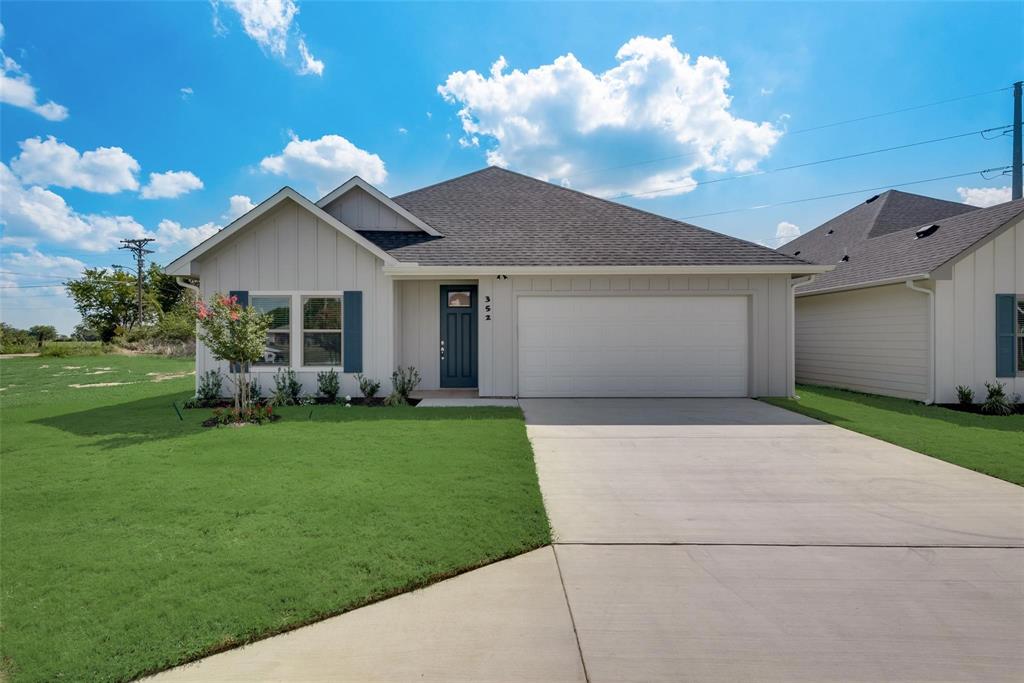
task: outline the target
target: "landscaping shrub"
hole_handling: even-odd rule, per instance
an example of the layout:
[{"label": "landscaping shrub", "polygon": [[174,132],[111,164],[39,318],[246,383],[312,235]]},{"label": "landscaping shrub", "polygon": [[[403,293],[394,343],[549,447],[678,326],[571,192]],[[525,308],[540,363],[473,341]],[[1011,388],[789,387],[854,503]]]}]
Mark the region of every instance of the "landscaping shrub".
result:
[{"label": "landscaping shrub", "polygon": [[380,389],[381,382],[365,376],[361,373],[357,373],[355,377],[358,382],[360,391],[365,398],[370,399],[374,398]]},{"label": "landscaping shrub", "polygon": [[212,417],[204,422],[204,426],[224,426],[232,424],[239,424],[250,423],[259,425],[280,418],[274,414],[271,404],[265,405],[252,405],[245,409],[231,408],[220,408],[214,409]]},{"label": "landscaping shrub", "polygon": [[336,402],[338,394],[340,390],[340,385],[338,373],[333,369],[317,373],[318,391],[332,403]]},{"label": "landscaping shrub", "polygon": [[959,385],[955,388],[958,398],[958,402],[962,405],[973,405],[975,396],[973,389],[963,385]]},{"label": "landscaping shrub", "polygon": [[279,406],[296,405],[300,403],[301,384],[297,379],[295,371],[289,368],[281,368],[274,374],[274,389],[270,399],[271,404]]},{"label": "landscaping shrub", "polygon": [[1005,387],[1004,383],[996,381],[995,383],[984,382],[987,391],[987,395],[981,406],[981,412],[993,415],[1011,415],[1014,411],[1014,406],[1010,399],[1005,392]]},{"label": "landscaping shrub", "polygon": [[205,372],[199,377],[199,381],[195,397],[186,402],[186,407],[211,407],[217,404],[221,399],[221,394],[223,383],[223,376],[219,368]]},{"label": "landscaping shrub", "polygon": [[393,389],[391,393],[384,401],[387,406],[395,406],[408,405],[408,400],[411,393],[421,381],[420,373],[412,366],[404,368],[400,366],[392,373],[392,381]]}]

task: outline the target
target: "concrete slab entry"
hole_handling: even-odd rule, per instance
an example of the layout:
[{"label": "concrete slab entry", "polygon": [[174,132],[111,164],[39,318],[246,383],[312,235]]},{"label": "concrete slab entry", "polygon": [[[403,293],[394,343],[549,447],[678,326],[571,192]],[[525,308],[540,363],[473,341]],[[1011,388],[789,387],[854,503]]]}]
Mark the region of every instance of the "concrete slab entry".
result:
[{"label": "concrete slab entry", "polygon": [[467,573],[412,593],[405,594],[290,632],[159,674],[147,680],[159,683],[194,681],[348,681],[364,683],[422,681],[492,681],[581,682],[585,680],[578,648],[552,549],[547,547]]},{"label": "concrete slab entry", "polygon": [[519,407],[519,403],[516,399],[508,398],[464,398],[424,397],[417,406],[423,408],[432,407]]},{"label": "concrete slab entry", "polygon": [[591,683],[713,681],[872,681],[1019,681],[1024,671],[1024,549],[627,546],[559,546],[556,550]]},{"label": "concrete slab entry", "polygon": [[1024,545],[1024,489],[884,442],[751,400],[522,400],[545,503],[558,542],[868,545],[943,545],[1003,547]]}]

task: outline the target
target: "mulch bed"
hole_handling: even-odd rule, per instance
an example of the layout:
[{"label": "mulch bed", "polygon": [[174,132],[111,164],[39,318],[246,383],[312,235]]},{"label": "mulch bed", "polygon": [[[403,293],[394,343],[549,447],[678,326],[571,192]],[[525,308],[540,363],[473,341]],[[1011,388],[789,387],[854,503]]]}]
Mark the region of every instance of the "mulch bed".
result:
[{"label": "mulch bed", "polygon": [[[981,408],[981,404],[942,403],[944,404],[936,404],[937,406],[951,410],[962,412],[985,415],[991,415],[988,413],[984,413]],[[1013,414],[1024,414],[1024,403],[1016,404]]]},{"label": "mulch bed", "polygon": [[[353,406],[384,407],[384,399],[380,397],[376,397],[369,399],[362,397],[353,397],[350,402]],[[216,403],[203,406],[186,406],[185,409],[192,409],[207,410],[217,408],[231,408],[234,404],[232,399],[224,399]],[[335,405],[342,407],[346,404],[342,396],[337,401],[331,402],[325,397],[318,397],[313,398],[312,403],[304,403],[300,405]],[[414,406],[420,403],[422,399],[416,398],[408,398],[409,405]]]},{"label": "mulch bed", "polygon": [[[259,423],[249,422],[241,422],[225,424],[219,422],[217,418],[212,417],[202,421],[202,426],[205,427],[210,428],[222,426],[229,427],[242,427],[250,425],[254,425],[259,426]],[[275,422],[281,419],[281,415],[274,414],[268,417],[268,422]]]}]

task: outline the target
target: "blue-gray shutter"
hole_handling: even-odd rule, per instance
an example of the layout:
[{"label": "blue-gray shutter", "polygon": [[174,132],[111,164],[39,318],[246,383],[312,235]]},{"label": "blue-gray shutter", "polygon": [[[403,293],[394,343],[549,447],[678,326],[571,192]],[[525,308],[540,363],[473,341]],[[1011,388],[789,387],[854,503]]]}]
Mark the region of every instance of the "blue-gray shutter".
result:
[{"label": "blue-gray shutter", "polygon": [[996,377],[1014,377],[1016,373],[1015,362],[1015,336],[1014,323],[1016,303],[1014,294],[996,294],[995,310],[996,330]]},{"label": "blue-gray shutter", "polygon": [[[247,307],[249,304],[249,295],[248,291],[242,290],[233,290],[228,293],[228,297],[237,297],[237,303],[243,307]],[[239,364],[235,363],[231,363],[230,372],[235,373],[239,372],[240,368]]]},{"label": "blue-gray shutter", "polygon": [[362,291],[344,291],[343,296],[343,372],[348,373],[357,373],[363,371]]}]

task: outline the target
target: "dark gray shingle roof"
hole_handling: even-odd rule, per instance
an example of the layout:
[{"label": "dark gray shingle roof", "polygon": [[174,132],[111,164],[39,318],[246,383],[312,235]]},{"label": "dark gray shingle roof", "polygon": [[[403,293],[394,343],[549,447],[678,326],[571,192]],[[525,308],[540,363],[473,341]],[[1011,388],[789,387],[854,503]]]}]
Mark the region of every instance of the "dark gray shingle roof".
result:
[{"label": "dark gray shingle roof", "polygon": [[425,265],[458,266],[492,266],[745,265],[807,266],[807,262],[749,242],[565,188],[496,167],[489,168],[392,198],[395,202],[443,234],[441,238],[421,234],[367,231],[361,233],[400,260]]},{"label": "dark gray shingle roof", "polygon": [[827,221],[820,226],[778,248],[780,252],[793,255],[800,251],[799,257],[815,263],[830,265],[839,262],[841,258],[865,240],[925,223],[976,210],[976,208],[968,205],[894,190],[890,190],[874,197]]},{"label": "dark gray shingle roof", "polygon": [[[834,270],[819,275],[811,285],[801,286],[797,291],[801,294],[842,287],[851,287],[872,282],[931,272],[967,250],[973,245],[1024,213],[1024,200],[1017,200],[984,209],[977,209],[944,219],[930,220],[922,224],[863,240],[850,249],[848,262],[838,262]],[[927,237],[916,239],[917,230],[935,224],[940,227]]]}]

